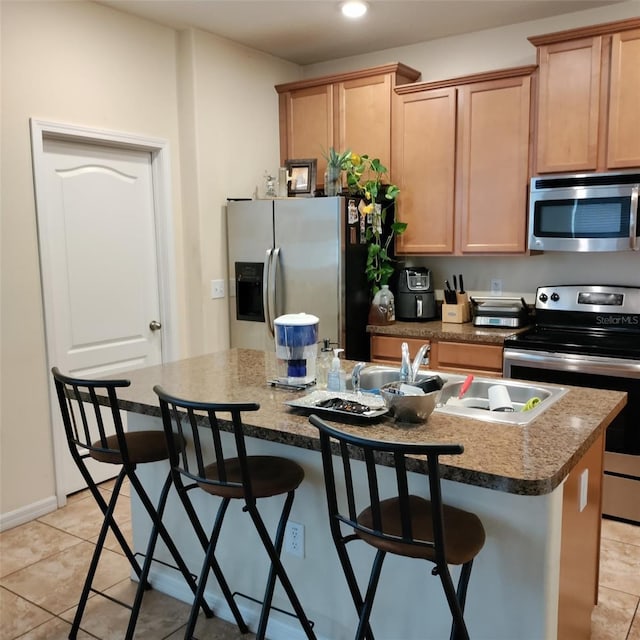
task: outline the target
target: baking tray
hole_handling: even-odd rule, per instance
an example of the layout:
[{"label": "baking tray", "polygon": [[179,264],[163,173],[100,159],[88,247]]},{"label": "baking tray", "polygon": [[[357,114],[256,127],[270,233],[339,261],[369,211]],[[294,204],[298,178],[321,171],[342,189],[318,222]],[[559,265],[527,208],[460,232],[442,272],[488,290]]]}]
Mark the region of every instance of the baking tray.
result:
[{"label": "baking tray", "polygon": [[[388,410],[384,403],[383,399],[378,395],[363,393],[357,394],[349,392],[341,392],[320,390],[316,390],[297,399],[285,401],[285,404],[292,407],[303,410],[307,413],[315,413],[329,417],[369,422],[373,421],[387,414]],[[356,401],[371,408],[365,413],[357,413],[326,407],[318,407],[317,403],[331,398],[338,398],[350,401]]]}]

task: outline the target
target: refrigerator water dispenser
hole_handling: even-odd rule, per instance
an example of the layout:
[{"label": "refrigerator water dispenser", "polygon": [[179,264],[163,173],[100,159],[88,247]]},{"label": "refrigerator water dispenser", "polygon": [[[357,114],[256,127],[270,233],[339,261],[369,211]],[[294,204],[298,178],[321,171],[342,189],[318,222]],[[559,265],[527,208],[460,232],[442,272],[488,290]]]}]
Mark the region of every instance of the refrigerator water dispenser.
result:
[{"label": "refrigerator water dispenser", "polygon": [[263,281],[264,263],[258,262],[235,262],[236,313],[236,319],[257,322],[265,322],[263,298]]}]

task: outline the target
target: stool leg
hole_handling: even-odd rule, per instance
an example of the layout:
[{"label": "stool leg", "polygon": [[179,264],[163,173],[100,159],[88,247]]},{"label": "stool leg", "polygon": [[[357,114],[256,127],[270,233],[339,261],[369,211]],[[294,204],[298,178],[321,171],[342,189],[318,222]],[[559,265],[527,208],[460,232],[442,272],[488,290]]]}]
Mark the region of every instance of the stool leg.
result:
[{"label": "stool leg", "polygon": [[445,563],[442,567],[437,565],[437,572],[440,577],[450,610],[453,618],[452,627],[452,638],[459,640],[469,640],[469,635],[465,624],[461,607],[451,577],[448,567]]},{"label": "stool leg", "polygon": [[[275,549],[267,530],[254,502],[253,504],[247,504],[246,508],[251,516],[257,531],[262,541],[263,545],[269,556],[272,564],[272,568],[280,581],[308,638],[315,640],[316,637],[305,613]],[[255,640],[263,640],[264,636],[260,636],[257,632]],[[265,615],[264,603],[260,623]],[[292,491],[291,493],[291,501],[293,500]],[[266,617],[263,625],[266,626]],[[280,547],[283,541],[280,540]]]},{"label": "stool leg", "polygon": [[[139,578],[142,570],[132,550],[114,519],[111,516],[109,525],[122,550],[136,574]],[[108,505],[100,492],[81,459],[75,459],[84,479],[87,483],[88,487],[106,519],[107,515]],[[123,481],[126,476],[125,470],[121,469],[116,480],[112,494],[119,495]]]},{"label": "stool leg", "polygon": [[[115,525],[113,518],[113,514],[125,474],[122,470],[118,476],[110,499],[108,505],[92,557],[88,571],[69,635],[71,640],[76,638],[84,612],[98,565],[108,530]],[[100,499],[104,505],[104,500],[100,494]]]},{"label": "stool leg", "polygon": [[[363,600],[357,582],[354,571],[347,552],[345,540],[339,530],[332,532],[339,559],[341,563],[356,610],[359,616],[364,605]],[[367,625],[367,632],[365,636],[368,640],[374,640],[374,635],[369,625]]]},{"label": "stool leg", "polygon": [[372,609],[375,596],[384,559],[386,555],[386,551],[378,550],[374,562],[370,576],[369,582],[363,605],[359,612],[360,616],[359,623],[356,635],[356,640],[362,640],[369,631],[369,620]]},{"label": "stool leg", "polygon": [[[466,601],[467,588],[473,563],[473,559],[462,565],[456,594],[460,607],[461,616],[463,615]],[[469,633],[466,629],[462,632],[459,625],[454,617],[452,625],[450,640],[457,640],[457,637],[464,638],[463,633]]]},{"label": "stool leg", "polygon": [[[197,584],[162,521],[164,511],[172,484],[171,472],[167,474],[156,509],[136,474],[132,469],[129,473],[130,481],[152,521],[153,527],[145,558],[151,558],[145,576],[146,581],[150,569],[150,565],[157,540],[158,534],[167,547],[177,566],[195,596],[197,589]],[[208,619],[214,615],[204,597],[199,603]]]},{"label": "stool leg", "polygon": [[[241,633],[246,633],[248,628],[241,614],[222,571],[215,557],[215,550],[226,511],[230,502],[229,498],[222,499],[210,538],[207,537],[190,500],[186,494],[186,489],[179,479],[176,486],[180,487],[178,491],[188,516],[205,552],[205,558],[198,584],[198,589],[185,634],[185,638],[191,638],[196,625],[198,609],[197,603],[203,599],[209,568],[213,571],[223,594],[233,614]],[[174,485],[176,481],[174,477]]]}]

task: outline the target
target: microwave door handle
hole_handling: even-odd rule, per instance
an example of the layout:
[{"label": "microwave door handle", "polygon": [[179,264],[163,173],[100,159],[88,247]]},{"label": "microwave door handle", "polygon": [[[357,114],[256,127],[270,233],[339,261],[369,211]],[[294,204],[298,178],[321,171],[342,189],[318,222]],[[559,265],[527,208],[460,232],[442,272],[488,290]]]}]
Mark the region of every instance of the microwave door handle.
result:
[{"label": "microwave door handle", "polygon": [[263,306],[265,318],[265,323],[272,338],[274,338],[274,331],[271,314],[269,290],[269,277],[271,269],[272,253],[272,249],[266,249],[265,260],[263,274]]},{"label": "microwave door handle", "polygon": [[640,186],[637,185],[632,188],[631,196],[630,219],[630,248],[637,252],[640,248],[638,244],[637,228],[640,223],[639,196]]}]

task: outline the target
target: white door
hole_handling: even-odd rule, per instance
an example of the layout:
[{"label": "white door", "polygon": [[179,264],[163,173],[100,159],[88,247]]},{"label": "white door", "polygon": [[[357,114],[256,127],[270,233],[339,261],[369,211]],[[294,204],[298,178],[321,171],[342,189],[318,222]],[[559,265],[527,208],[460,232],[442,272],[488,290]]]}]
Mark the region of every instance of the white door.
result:
[{"label": "white door", "polygon": [[[37,203],[48,349],[51,363],[70,375],[96,377],[111,375],[162,362],[162,329],[155,324],[161,325],[152,162],[151,151],[109,146],[87,142],[43,137],[41,161],[37,183]],[[56,473],[65,495],[82,488],[84,483],[66,447],[64,453],[57,456]],[[119,469],[95,462],[95,473],[102,474],[100,480],[113,476]],[[63,430],[56,401],[51,411],[54,429]]]}]

